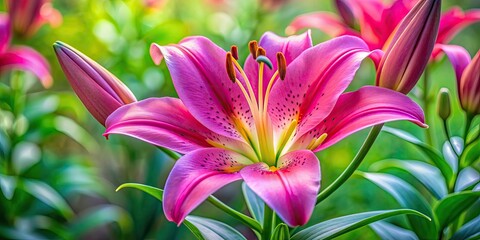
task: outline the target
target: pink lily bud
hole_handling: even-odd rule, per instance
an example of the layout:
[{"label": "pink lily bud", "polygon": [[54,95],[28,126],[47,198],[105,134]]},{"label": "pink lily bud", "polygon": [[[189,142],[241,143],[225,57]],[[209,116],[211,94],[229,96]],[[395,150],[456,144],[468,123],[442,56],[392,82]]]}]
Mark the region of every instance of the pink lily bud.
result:
[{"label": "pink lily bud", "polygon": [[458,84],[459,95],[462,108],[469,114],[474,116],[480,114],[480,52],[479,50],[470,63],[466,67]]},{"label": "pink lily bud", "polygon": [[8,10],[13,30],[23,36],[27,37],[31,36],[36,33],[41,26],[47,23],[55,27],[60,25],[62,21],[62,15],[57,10],[52,7],[51,0],[7,0]]},{"label": "pink lily bud", "polygon": [[65,74],[73,89],[90,113],[103,125],[105,125],[105,120],[113,111],[122,106],[136,101],[135,97],[128,87],[122,83],[119,79],[97,63],[72,47],[64,43],[58,41],[54,43],[54,49],[60,64]]},{"label": "pink lily bud", "polygon": [[386,45],[386,50],[377,70],[376,85],[394,90],[406,94],[414,87],[422,74],[428,62],[434,46],[438,32],[441,9],[441,0],[420,0],[407,15],[397,27],[397,28]]}]

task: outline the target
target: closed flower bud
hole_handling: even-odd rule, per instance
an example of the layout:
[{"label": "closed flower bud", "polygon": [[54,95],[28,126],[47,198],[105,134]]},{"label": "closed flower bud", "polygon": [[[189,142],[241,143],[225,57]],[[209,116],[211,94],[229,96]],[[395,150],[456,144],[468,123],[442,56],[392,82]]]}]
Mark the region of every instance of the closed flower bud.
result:
[{"label": "closed flower bud", "polygon": [[469,114],[474,115],[474,116],[480,114],[480,52],[479,50],[470,63],[466,67],[458,84],[459,90],[459,95],[462,108]]},{"label": "closed flower bud", "polygon": [[441,88],[438,95],[437,104],[437,112],[439,116],[442,120],[447,120],[451,114],[451,109],[450,94],[448,89],[446,88]]},{"label": "closed flower bud", "polygon": [[420,0],[401,22],[391,37],[390,41],[386,45],[386,50],[377,70],[376,85],[394,90],[406,94],[415,86],[423,72],[428,62],[434,46],[437,36],[440,16],[441,4],[441,0]]},{"label": "closed flower bud", "polygon": [[53,46],[60,64],[66,76],[74,91],[91,114],[103,125],[105,125],[105,120],[113,111],[122,106],[136,101],[135,97],[128,87],[122,83],[119,79],[97,63],[80,52],[64,43],[57,41]]}]

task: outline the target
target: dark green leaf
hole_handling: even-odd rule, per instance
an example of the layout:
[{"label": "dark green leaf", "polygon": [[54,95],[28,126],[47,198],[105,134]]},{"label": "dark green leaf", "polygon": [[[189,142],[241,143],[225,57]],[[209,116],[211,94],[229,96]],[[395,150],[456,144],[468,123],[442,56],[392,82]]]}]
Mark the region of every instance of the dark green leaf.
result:
[{"label": "dark green leaf", "polygon": [[445,180],[437,168],[427,163],[419,161],[411,160],[383,160],[372,165],[372,169],[376,171],[387,168],[396,168],[411,174],[430,191],[435,198],[440,199],[444,197],[447,193],[447,187],[445,183]]},{"label": "dark green leaf", "polygon": [[[245,240],[246,238],[233,228],[221,222],[211,219],[195,216],[187,216],[186,219],[185,224],[192,232],[197,238],[198,238],[200,234],[201,238],[198,239],[216,240],[230,239],[235,240]],[[191,227],[194,226],[194,228]]]},{"label": "dark green leaf", "polygon": [[29,193],[47,205],[59,211],[65,218],[70,219],[74,215],[73,211],[67,203],[63,198],[57,191],[47,184],[43,182],[36,180],[28,179],[30,180],[24,180],[22,185],[25,191]]},{"label": "dark green leaf", "polygon": [[7,154],[10,150],[10,140],[8,136],[4,131],[3,129],[0,129],[0,156],[1,158],[5,158]]},{"label": "dark green leaf", "polygon": [[402,228],[392,224],[385,221],[380,221],[370,224],[370,226],[377,234],[382,240],[395,240],[399,239],[406,240],[417,240],[418,238],[412,231]]},{"label": "dark green leaf", "polygon": [[455,185],[455,192],[459,192],[463,190],[472,190],[475,185],[479,183],[480,179],[480,175],[474,168],[470,167],[466,167],[461,171],[460,172]]},{"label": "dark green leaf", "polygon": [[429,218],[423,214],[417,211],[409,209],[398,209],[394,210],[374,211],[354,214],[333,219],[326,221],[320,223],[304,229],[292,236],[292,240],[308,240],[327,239],[331,239],[361,227],[380,220],[390,217],[403,214],[415,215],[428,220]]},{"label": "dark green leaf", "polygon": [[452,236],[451,240],[455,240],[474,239],[479,239],[480,235],[480,216],[479,216],[464,225]]},{"label": "dark green leaf", "polygon": [[388,127],[384,127],[382,130],[393,135],[398,137],[408,142],[413,144],[426,155],[431,162],[439,168],[445,178],[449,183],[453,175],[453,171],[452,169],[445,159],[441,157],[440,153],[436,150],[409,133],[402,130],[392,128]]},{"label": "dark green leaf", "polygon": [[290,239],[289,227],[286,224],[282,223],[278,225],[275,228],[271,237],[271,240],[286,240]]},{"label": "dark green leaf", "polygon": [[437,217],[438,222],[441,229],[445,228],[446,226],[459,217],[460,214],[470,207],[473,203],[479,199],[480,195],[480,191],[466,191],[463,192],[451,194],[446,197],[436,204],[434,211]]},{"label": "dark green leaf", "polygon": [[121,190],[121,189],[129,187],[130,188],[135,188],[147,193],[161,201],[162,201],[163,197],[163,190],[151,186],[135,183],[126,183],[121,185],[115,190],[117,191]]},{"label": "dark green leaf", "polygon": [[10,227],[0,226],[0,239],[32,239],[39,240],[48,239],[36,233],[28,232],[24,230],[15,229]]},{"label": "dark green leaf", "polygon": [[265,205],[262,199],[260,198],[243,182],[242,185],[243,194],[245,199],[246,204],[249,210],[249,211],[252,215],[258,222],[263,223],[264,211],[264,207]]},{"label": "dark green leaf", "polygon": [[70,234],[76,238],[83,235],[91,230],[106,224],[113,223],[117,223],[123,233],[129,232],[132,225],[132,221],[128,213],[123,209],[119,207],[112,205],[103,205],[88,210],[88,212],[83,213],[80,217],[73,222],[69,228]]},{"label": "dark green leaf", "polygon": [[[380,173],[359,173],[359,174],[372,182],[390,194],[402,207],[416,210],[432,218],[433,215],[430,206],[417,190],[412,186],[403,180],[393,175]],[[437,233],[435,223],[416,216],[407,216],[411,226],[414,231],[421,239],[436,238]]]},{"label": "dark green leaf", "polygon": [[443,145],[442,151],[445,159],[449,164],[451,168],[455,172],[457,172],[458,166],[458,159],[457,154],[461,154],[463,150],[464,146],[464,143],[462,138],[458,137],[452,137],[450,140],[455,150],[453,150],[449,142],[447,140]]}]

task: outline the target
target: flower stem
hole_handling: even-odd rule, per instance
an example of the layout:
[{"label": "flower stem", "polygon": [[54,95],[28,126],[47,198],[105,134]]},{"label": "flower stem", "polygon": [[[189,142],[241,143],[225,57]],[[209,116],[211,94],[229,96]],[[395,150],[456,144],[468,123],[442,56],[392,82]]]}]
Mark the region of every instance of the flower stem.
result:
[{"label": "flower stem", "polygon": [[352,161],[348,166],[337,179],[317,196],[317,200],[316,204],[318,204],[329,196],[341,186],[355,171],[359,166],[363,160],[370,149],[381,130],[384,124],[378,124],[373,127],[370,132],[359,151]]},{"label": "flower stem", "polygon": [[272,232],[272,229],[274,225],[274,213],[272,209],[266,204],[265,203],[264,214],[264,219],[262,236],[262,240],[270,240]]},{"label": "flower stem", "polygon": [[450,133],[448,129],[448,125],[446,120],[442,120],[443,125],[443,129],[447,139],[447,141],[449,144],[451,148],[453,153],[456,155],[458,160],[460,160],[460,154],[462,153],[457,153],[457,151],[452,142],[451,141],[451,137]]},{"label": "flower stem", "polygon": [[211,195],[211,196],[208,197],[208,201],[221,210],[245,224],[253,230],[258,232],[260,233],[262,232],[262,228],[259,223],[255,220],[235,210],[219,200],[215,197]]},{"label": "flower stem", "polygon": [[[425,69],[423,83],[423,94],[422,94],[424,106],[425,120],[425,121],[428,125],[430,122],[430,116],[429,99],[428,87],[429,73],[429,68],[428,65]],[[426,143],[431,146],[433,142],[430,129],[425,129],[425,135]]]}]

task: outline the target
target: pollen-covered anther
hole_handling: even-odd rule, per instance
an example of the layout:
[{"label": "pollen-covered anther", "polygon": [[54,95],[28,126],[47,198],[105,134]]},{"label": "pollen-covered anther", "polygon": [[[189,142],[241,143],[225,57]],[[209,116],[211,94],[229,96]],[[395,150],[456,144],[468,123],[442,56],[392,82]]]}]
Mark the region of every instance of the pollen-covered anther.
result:
[{"label": "pollen-covered anther", "polygon": [[226,70],[229,78],[234,84],[236,81],[236,75],[235,68],[233,62],[233,57],[231,52],[227,52],[226,57]]},{"label": "pollen-covered anther", "polygon": [[254,40],[249,42],[249,48],[250,52],[252,55],[253,59],[256,59],[257,57],[257,52],[258,46],[257,41]]},{"label": "pollen-covered anther", "polygon": [[256,60],[258,63],[262,63],[266,64],[269,68],[270,69],[274,68],[273,67],[273,65],[271,61],[264,55],[259,55]]},{"label": "pollen-covered anther", "polygon": [[232,57],[236,60],[238,60],[239,59],[238,54],[238,47],[236,45],[232,45],[230,51],[232,53]]},{"label": "pollen-covered anther", "polygon": [[316,138],[313,139],[307,147],[307,149],[309,149],[313,150],[320,146],[324,141],[327,137],[328,136],[327,133],[323,133],[320,137]]},{"label": "pollen-covered anther", "polygon": [[264,48],[260,47],[258,47],[256,53],[257,58],[260,56],[266,56],[266,50]]},{"label": "pollen-covered anther", "polygon": [[286,59],[283,53],[281,52],[277,52],[276,57],[277,57],[277,61],[279,76],[281,80],[284,80],[286,76]]}]

